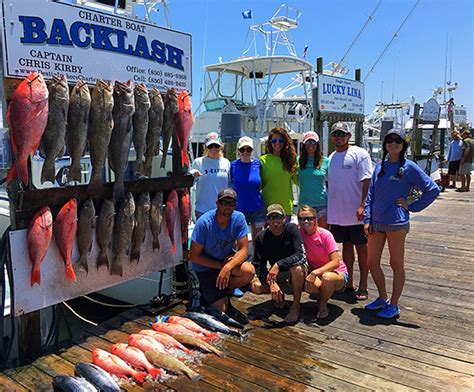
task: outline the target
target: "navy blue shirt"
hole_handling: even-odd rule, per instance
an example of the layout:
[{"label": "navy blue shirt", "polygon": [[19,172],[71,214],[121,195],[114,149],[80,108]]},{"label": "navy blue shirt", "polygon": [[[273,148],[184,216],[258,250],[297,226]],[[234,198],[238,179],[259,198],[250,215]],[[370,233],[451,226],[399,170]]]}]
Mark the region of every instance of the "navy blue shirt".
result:
[{"label": "navy blue shirt", "polygon": [[[436,198],[440,192],[439,188],[429,176],[423,172],[417,164],[409,160],[405,160],[402,169],[402,177],[396,177],[399,170],[399,162],[390,163],[387,159],[384,166],[384,174],[381,178],[377,176],[381,168],[381,163],[379,162],[374,171],[370,184],[365,206],[364,223],[393,224],[403,224],[409,222],[409,212],[417,212],[422,210],[431,204]],[[409,211],[402,207],[397,205],[396,202],[399,198],[407,199],[413,187],[415,187],[422,192],[421,196],[409,205]]]},{"label": "navy blue shirt", "polygon": [[243,162],[239,159],[232,162],[230,172],[232,185],[237,194],[237,203],[236,210],[243,212],[248,213],[259,211],[264,208],[263,200],[261,194],[261,179],[260,175],[261,163],[259,160],[253,160],[250,162]]}]

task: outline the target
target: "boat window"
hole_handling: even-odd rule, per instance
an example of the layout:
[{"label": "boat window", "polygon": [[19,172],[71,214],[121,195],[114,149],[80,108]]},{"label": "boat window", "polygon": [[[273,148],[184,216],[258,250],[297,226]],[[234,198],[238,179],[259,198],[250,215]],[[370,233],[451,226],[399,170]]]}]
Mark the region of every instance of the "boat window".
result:
[{"label": "boat window", "polygon": [[238,80],[239,77],[237,75],[228,73],[220,73],[218,85],[218,94],[223,97],[230,98],[235,98],[237,92]]}]

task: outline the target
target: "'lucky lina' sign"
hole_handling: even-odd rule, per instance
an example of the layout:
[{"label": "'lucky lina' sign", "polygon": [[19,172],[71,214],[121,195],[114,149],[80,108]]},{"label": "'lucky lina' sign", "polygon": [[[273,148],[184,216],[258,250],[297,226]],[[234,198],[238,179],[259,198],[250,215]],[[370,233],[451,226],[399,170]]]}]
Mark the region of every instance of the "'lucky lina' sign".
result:
[{"label": "'lucky lina' sign", "polygon": [[362,82],[320,74],[318,77],[318,107],[321,112],[330,112],[356,114],[364,114],[364,85]]}]

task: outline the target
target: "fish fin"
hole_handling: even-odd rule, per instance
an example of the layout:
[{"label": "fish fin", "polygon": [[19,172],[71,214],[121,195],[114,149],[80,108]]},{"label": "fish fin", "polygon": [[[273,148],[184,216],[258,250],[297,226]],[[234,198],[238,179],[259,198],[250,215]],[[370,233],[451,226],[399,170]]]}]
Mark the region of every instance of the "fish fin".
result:
[{"label": "fish fin", "polygon": [[33,287],[35,283],[38,283],[39,286],[41,283],[41,277],[40,270],[35,270],[33,269],[31,273],[31,287]]},{"label": "fish fin", "polygon": [[81,177],[81,169],[80,165],[72,165],[67,169],[69,169],[67,177],[69,182],[74,181],[80,181]]},{"label": "fish fin", "polygon": [[72,264],[70,264],[66,266],[66,278],[68,282],[74,281],[75,283],[77,280],[74,270],[72,266]]},{"label": "fish fin", "polygon": [[193,381],[199,381],[201,379],[201,375],[198,373],[192,370],[190,370],[187,372],[187,376]]},{"label": "fish fin", "polygon": [[136,261],[138,265],[140,258],[140,249],[132,249],[130,258],[131,262]]},{"label": "fish fin", "polygon": [[149,370],[148,368],[148,373],[153,377],[151,378],[155,378],[161,375],[162,373],[161,369],[155,368],[150,368]]},{"label": "fish fin", "polygon": [[145,377],[149,376],[148,375],[147,373],[141,372],[135,372],[133,376],[134,379],[140,383],[143,383],[145,381]]},{"label": "fish fin", "polygon": [[123,271],[122,262],[118,263],[115,261],[112,265],[112,266],[110,270],[110,275],[116,275],[123,276]]},{"label": "fish fin", "polygon": [[10,168],[8,172],[6,179],[5,177],[5,182],[9,183],[12,180],[18,177],[17,170],[16,171],[16,166],[14,163]]},{"label": "fish fin", "polygon": [[158,249],[159,251],[160,247],[160,244],[158,236],[155,237],[157,238],[153,238],[153,250]]},{"label": "fish fin", "polygon": [[176,244],[173,243],[172,246],[172,253],[173,255],[176,254]]},{"label": "fish fin", "polygon": [[102,251],[101,249],[101,251],[98,258],[97,263],[97,269],[99,269],[99,267],[104,265],[108,267],[108,258],[107,251]]},{"label": "fish fin", "polygon": [[118,201],[121,201],[125,199],[125,191],[124,184],[123,180],[117,180],[114,182],[113,191],[114,199]]},{"label": "fish fin", "polygon": [[86,276],[88,273],[88,261],[86,255],[81,255],[77,262],[76,262],[74,266],[77,272],[79,270],[86,272]]},{"label": "fish fin", "polygon": [[47,181],[51,181],[54,185],[55,179],[55,163],[54,159],[48,159],[48,158],[44,161],[41,173],[41,182],[42,184]]},{"label": "fish fin", "polygon": [[187,152],[183,151],[181,151],[181,159],[182,167],[188,167],[188,169],[190,165],[189,158]]}]

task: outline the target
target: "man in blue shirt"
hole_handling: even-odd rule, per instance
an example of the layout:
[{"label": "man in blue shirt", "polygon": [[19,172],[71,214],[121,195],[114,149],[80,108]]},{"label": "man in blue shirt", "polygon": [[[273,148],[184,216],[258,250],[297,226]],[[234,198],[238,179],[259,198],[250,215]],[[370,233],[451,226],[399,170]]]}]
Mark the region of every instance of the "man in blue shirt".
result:
[{"label": "man in blue shirt", "polygon": [[216,205],[216,209],[206,212],[197,221],[191,237],[191,244],[189,256],[199,281],[201,293],[207,304],[221,311],[226,312],[230,306],[228,296],[233,289],[242,287],[250,283],[255,274],[255,270],[251,263],[245,261],[248,255],[248,230],[247,223],[243,214],[235,210],[237,197],[235,191],[229,188],[224,188],[218,194]]}]

